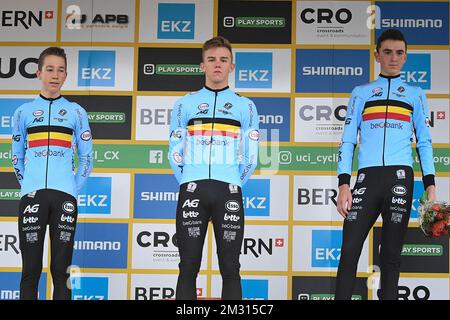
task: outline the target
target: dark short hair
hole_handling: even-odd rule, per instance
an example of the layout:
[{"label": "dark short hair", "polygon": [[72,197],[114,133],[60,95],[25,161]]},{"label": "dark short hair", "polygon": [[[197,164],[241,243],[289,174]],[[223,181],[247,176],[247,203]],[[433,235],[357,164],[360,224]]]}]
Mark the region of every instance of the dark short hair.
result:
[{"label": "dark short hair", "polygon": [[403,41],[405,44],[405,52],[407,48],[407,43],[405,38],[403,34],[400,30],[396,29],[387,29],[379,36],[377,40],[376,51],[379,52],[379,50],[383,41],[388,40],[396,40]]},{"label": "dark short hair", "polygon": [[205,51],[210,50],[208,49],[222,47],[226,48],[230,51],[231,57],[232,60],[232,50],[231,43],[225,38],[221,36],[217,36],[208,40],[203,44],[202,53],[202,59],[203,61]]},{"label": "dark short hair", "polygon": [[66,70],[67,68],[67,61],[66,54],[63,48],[57,47],[50,47],[41,52],[41,53],[39,57],[38,64],[38,70],[42,70],[42,65],[43,67],[45,57],[52,55],[56,56],[61,57],[64,59]]}]

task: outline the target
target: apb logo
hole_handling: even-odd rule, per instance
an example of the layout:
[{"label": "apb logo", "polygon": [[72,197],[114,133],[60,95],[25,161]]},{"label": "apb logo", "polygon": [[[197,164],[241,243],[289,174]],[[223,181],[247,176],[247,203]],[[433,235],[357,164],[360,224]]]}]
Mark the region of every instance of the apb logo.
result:
[{"label": "apb logo", "polygon": [[431,54],[427,53],[410,53],[406,62],[401,72],[400,73],[402,80],[414,86],[420,86],[422,89],[427,90],[431,89]]},{"label": "apb logo", "polygon": [[270,179],[249,179],[243,191],[243,199],[244,211],[246,216],[270,216]]},{"label": "apb logo", "polygon": [[100,87],[115,87],[115,75],[116,55],[116,51],[93,51],[79,50],[79,57],[78,86],[83,87],[97,86]]},{"label": "apb logo", "polygon": [[71,277],[72,293],[72,300],[108,300],[108,277]]},{"label": "apb logo", "polygon": [[194,39],[195,29],[195,4],[186,4],[178,3],[174,4],[168,3],[158,3],[158,39]]},{"label": "apb logo", "polygon": [[268,300],[269,286],[269,282],[268,280],[258,279],[243,279],[241,280],[242,290],[242,299],[263,300]]},{"label": "apb logo", "polygon": [[241,52],[236,52],[236,59],[235,82],[235,88],[272,88],[272,57],[272,53]]},{"label": "apb logo", "polygon": [[78,196],[78,203],[79,213],[104,214],[111,214],[111,203],[112,181],[112,177],[89,177],[86,185]]},{"label": "apb logo", "polygon": [[342,230],[312,230],[312,267],[326,267],[337,268],[339,263],[341,247],[342,243]]}]

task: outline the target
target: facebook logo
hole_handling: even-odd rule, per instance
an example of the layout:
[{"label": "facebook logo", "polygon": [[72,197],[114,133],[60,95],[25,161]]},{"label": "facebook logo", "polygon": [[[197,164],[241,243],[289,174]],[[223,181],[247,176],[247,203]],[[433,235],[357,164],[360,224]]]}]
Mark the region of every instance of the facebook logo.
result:
[{"label": "facebook logo", "polygon": [[149,163],[154,163],[158,164],[163,163],[163,151],[161,150],[150,150],[149,153]]},{"label": "facebook logo", "polygon": [[419,53],[410,53],[406,62],[401,72],[400,73],[402,80],[414,86],[418,86],[425,90],[431,89],[431,54]]},{"label": "facebook logo", "polygon": [[11,138],[13,123],[13,116],[16,109],[21,105],[27,102],[33,101],[30,99],[24,99],[4,98],[0,98],[0,135],[7,135],[1,138]]},{"label": "facebook logo", "polygon": [[111,201],[112,179],[111,177],[89,177],[87,182],[85,186],[79,195],[77,200],[79,213],[104,214],[111,214]]},{"label": "facebook logo", "polygon": [[195,4],[176,3],[158,3],[158,39],[194,39],[195,23]]},{"label": "facebook logo", "polygon": [[258,279],[243,279],[241,280],[242,290],[242,299],[264,300],[268,300],[269,285],[269,281],[268,280]]},{"label": "facebook logo", "polygon": [[83,87],[95,86],[102,87],[114,87],[115,83],[115,75],[116,55],[116,51],[93,51],[79,50],[79,63],[78,82],[78,86]]},{"label": "facebook logo", "polygon": [[243,189],[243,200],[245,216],[270,216],[270,179],[250,179],[247,183]]},{"label": "facebook logo", "polygon": [[72,300],[108,300],[108,277],[71,277],[72,293]]},{"label": "facebook logo", "polygon": [[272,57],[272,53],[241,52],[236,52],[236,59],[235,82],[235,88],[272,88],[272,64],[273,66]]},{"label": "facebook logo", "polygon": [[339,263],[341,247],[342,243],[342,230],[312,230],[312,267],[326,267],[337,268]]}]

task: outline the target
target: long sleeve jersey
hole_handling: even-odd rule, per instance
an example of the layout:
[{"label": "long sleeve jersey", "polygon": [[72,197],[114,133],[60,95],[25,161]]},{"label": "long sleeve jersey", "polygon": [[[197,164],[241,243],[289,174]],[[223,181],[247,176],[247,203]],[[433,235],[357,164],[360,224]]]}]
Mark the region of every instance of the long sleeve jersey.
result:
[{"label": "long sleeve jersey", "polygon": [[[92,138],[86,111],[78,104],[70,102],[61,96],[55,99],[47,99],[41,95],[34,100],[19,107],[14,114],[12,145],[12,161],[16,176],[21,186],[21,195],[42,189],[53,189],[68,193],[76,197],[84,186],[93,167],[92,150]],[[76,173],[74,173],[74,155],[75,151],[78,155],[79,165]]]},{"label": "long sleeve jersey", "polygon": [[172,112],[169,143],[169,161],[179,184],[192,181],[206,179],[213,179],[241,186],[245,184],[257,166],[259,131],[259,121],[257,111],[253,102],[249,99],[241,96],[226,87],[220,90],[215,90],[205,87],[200,90],[186,95],[177,101]]},{"label": "long sleeve jersey", "polygon": [[401,80],[400,76],[392,77],[387,77],[380,75],[378,79],[365,85],[355,87],[349,101],[342,140],[339,152],[338,172],[339,184],[349,184],[352,168],[354,150],[359,138],[359,150],[358,157],[359,169],[368,167],[381,166],[402,165],[413,166],[413,161],[411,144],[415,133],[417,143],[416,145],[422,170],[424,186],[434,185],[434,179],[435,171],[433,159],[432,142],[429,128],[428,109],[426,96],[420,87],[411,86]]}]

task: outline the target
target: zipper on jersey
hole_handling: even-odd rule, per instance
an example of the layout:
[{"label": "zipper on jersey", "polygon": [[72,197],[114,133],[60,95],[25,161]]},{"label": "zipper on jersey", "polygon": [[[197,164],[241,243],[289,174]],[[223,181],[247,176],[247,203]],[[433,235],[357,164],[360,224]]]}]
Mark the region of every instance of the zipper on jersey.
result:
[{"label": "zipper on jersey", "polygon": [[216,105],[218,93],[219,92],[215,91],[214,105],[213,112],[212,126],[211,131],[210,143],[210,147],[209,166],[209,179],[211,179],[211,161],[212,155],[213,139],[213,135],[215,120],[215,115]]},{"label": "zipper on jersey", "polygon": [[391,80],[392,79],[388,78],[388,87],[386,105],[385,115],[384,132],[383,148],[382,157],[382,161],[384,167],[385,165],[385,146],[386,138],[387,122],[388,110],[389,102],[390,90]]},{"label": "zipper on jersey", "polygon": [[50,145],[50,130],[51,112],[51,105],[52,107],[53,99],[49,104],[49,109],[48,118],[49,116],[48,123],[48,138],[47,151],[46,168],[45,189],[46,188],[47,190],[48,170],[49,156],[50,149],[49,151]]}]

